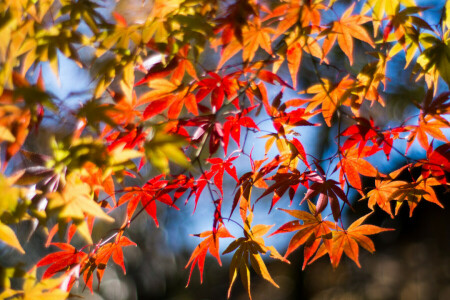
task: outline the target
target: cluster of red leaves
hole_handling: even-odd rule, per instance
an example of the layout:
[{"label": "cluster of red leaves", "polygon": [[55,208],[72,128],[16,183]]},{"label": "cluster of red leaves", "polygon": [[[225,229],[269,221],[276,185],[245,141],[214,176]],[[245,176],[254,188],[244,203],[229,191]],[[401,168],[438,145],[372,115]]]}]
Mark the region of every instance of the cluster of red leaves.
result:
[{"label": "cluster of red leaves", "polygon": [[37,263],[37,267],[45,266],[49,265],[43,275],[43,279],[51,277],[60,272],[63,272],[69,279],[68,289],[69,291],[80,273],[83,273],[83,279],[87,287],[92,291],[93,278],[93,274],[96,270],[96,274],[99,286],[107,264],[111,257],[116,264],[120,266],[125,274],[124,257],[122,247],[131,246],[136,246],[136,244],[120,233],[116,235],[114,242],[106,243],[102,243],[96,246],[94,250],[89,254],[77,249],[68,243],[52,243],[51,245],[58,247],[61,251],[52,253],[44,257]]}]

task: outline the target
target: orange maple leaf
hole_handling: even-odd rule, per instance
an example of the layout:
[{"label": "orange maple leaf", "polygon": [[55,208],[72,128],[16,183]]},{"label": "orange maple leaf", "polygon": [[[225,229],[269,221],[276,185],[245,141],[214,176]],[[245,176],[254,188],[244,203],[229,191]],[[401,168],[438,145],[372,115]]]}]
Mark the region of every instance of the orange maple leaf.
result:
[{"label": "orange maple leaf", "polygon": [[198,264],[200,275],[200,281],[202,284],[203,278],[203,274],[204,264],[206,256],[208,250],[217,260],[220,266],[222,265],[220,258],[219,251],[219,238],[235,238],[228,231],[228,230],[219,223],[219,227],[215,234],[213,234],[213,231],[206,231],[199,234],[194,235],[205,239],[196,247],[191,256],[188,262],[185,267],[186,268],[191,265],[189,277],[186,287],[188,286],[190,281],[191,277],[195,264]]},{"label": "orange maple leaf", "polygon": [[322,114],[327,125],[331,128],[331,120],[333,115],[336,110],[345,99],[349,96],[351,88],[354,84],[354,80],[347,76],[340,81],[338,85],[333,85],[330,81],[326,79],[322,79],[323,82],[314,85],[307,89],[306,93],[316,94],[313,98],[309,100],[309,103],[306,109],[306,113],[313,111],[317,106],[321,105],[322,109]]},{"label": "orange maple leaf", "polygon": [[388,228],[382,228],[377,226],[365,224],[366,225],[360,225],[372,214],[370,213],[360,218],[353,223],[345,230],[333,231],[332,246],[331,252],[323,245],[320,247],[315,256],[309,263],[310,264],[328,252],[330,256],[330,258],[333,268],[337,268],[340,262],[343,253],[344,253],[355,262],[358,267],[361,267],[359,260],[359,246],[360,246],[372,253],[376,250],[373,241],[366,235],[371,235],[386,231],[395,230]]},{"label": "orange maple leaf", "polygon": [[366,42],[374,48],[375,47],[374,43],[365,28],[360,25],[370,21],[370,17],[359,15],[351,15],[352,12],[356,3],[353,3],[344,13],[340,20],[332,22],[331,28],[323,32],[322,34],[327,34],[323,44],[324,57],[329,52],[337,39],[338,45],[350,60],[350,65],[353,65],[353,37]]},{"label": "orange maple leaf", "polygon": [[[311,213],[299,210],[291,210],[279,209],[298,219],[284,224],[280,228],[270,235],[271,236],[276,234],[297,231],[297,232],[290,240],[288,248],[284,257],[286,257],[295,250],[302,245],[305,245],[304,250],[304,256],[303,269],[319,247],[320,243],[323,242],[324,247],[330,251],[332,250],[331,230],[335,230],[337,227],[335,223],[330,221],[326,221],[322,219],[321,214],[317,214],[316,206],[312,202],[308,200],[309,209]],[[301,220],[303,224],[300,223]]]}]

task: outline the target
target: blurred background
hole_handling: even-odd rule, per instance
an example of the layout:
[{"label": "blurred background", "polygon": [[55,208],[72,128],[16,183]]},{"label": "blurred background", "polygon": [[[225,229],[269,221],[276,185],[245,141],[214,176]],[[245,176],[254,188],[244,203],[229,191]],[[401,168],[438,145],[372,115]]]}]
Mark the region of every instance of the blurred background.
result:
[{"label": "blurred background", "polygon": [[[291,265],[268,259],[266,264],[279,290],[252,272],[251,287],[253,299],[403,299],[407,300],[422,299],[450,300],[450,211],[448,207],[449,194],[442,189],[435,189],[446,210],[422,200],[410,219],[408,208],[403,206],[395,220],[378,209],[367,221],[372,224],[396,229],[373,237],[377,251],[372,255],[361,248],[360,257],[361,269],[344,256],[338,268],[333,270],[327,256],[322,258],[302,271],[303,247],[290,254]],[[185,288],[190,271],[185,266],[192,252],[201,239],[190,235],[211,229],[213,220],[212,214],[214,206],[207,195],[200,199],[195,215],[193,199],[184,205],[184,199],[178,200],[179,211],[158,205],[159,229],[148,215],[142,214],[125,234],[139,247],[124,247],[126,274],[110,261],[100,286],[92,295],[81,280],[72,291],[74,298],[119,300],[124,299],[168,299],[179,300],[202,299],[226,299],[229,282],[228,267],[232,254],[222,256],[222,268],[209,253],[205,263],[203,284],[200,284],[197,266],[192,275],[190,285]],[[366,107],[364,116],[374,118],[376,125],[382,127],[395,126],[417,111],[411,101],[420,101],[425,94],[424,83],[411,81],[411,68],[403,70],[405,62],[404,54],[400,53],[388,65],[388,77],[394,78],[382,92],[388,107]],[[93,86],[91,76],[87,70],[83,70],[61,56],[60,72],[61,76],[59,83],[53,76],[48,66],[43,64],[46,88],[64,103],[67,115],[67,126],[71,126],[70,111],[88,99]],[[337,133],[337,128],[320,127],[301,129],[299,138],[307,152],[318,158],[324,158],[337,150],[333,140]],[[0,265],[34,264],[53,249],[44,249],[45,234],[38,231],[24,247],[27,253],[26,257],[18,256],[7,248],[0,246]],[[329,78],[338,78],[338,69],[359,70],[368,62],[364,57],[371,48],[355,40],[355,63],[351,67],[343,54],[336,46],[328,57],[336,69],[320,68],[321,74]],[[269,215],[270,196],[261,200],[256,207],[254,224],[276,224],[274,229],[292,219],[284,213],[275,209]],[[48,115],[39,134],[27,140],[27,148],[32,151],[42,146],[49,136],[56,134],[64,134],[64,125]],[[152,1],[142,1],[119,1],[116,10],[124,14],[128,21],[139,22],[151,7]],[[403,157],[393,151],[389,163],[383,154],[375,157],[370,162],[384,173],[395,170],[406,163]],[[303,60],[299,79],[300,91],[315,83],[315,76],[310,58]],[[355,212],[345,211],[346,226],[369,212],[366,201],[357,201],[357,195],[351,194]],[[443,1],[417,1],[421,4],[432,7],[422,15],[425,20],[439,20]],[[226,175],[224,181],[225,196],[224,200],[225,216],[229,212],[236,183]],[[282,255],[293,234],[283,234],[266,239],[266,245],[274,245]],[[262,133],[245,144],[247,154],[253,147],[256,159],[262,159],[264,140],[257,138],[266,133]],[[238,278],[230,295],[232,299],[249,299]],[[141,185],[155,173],[149,168],[144,168],[141,177],[128,183]],[[218,56],[213,52],[203,53],[205,66],[214,67]],[[415,144],[408,152],[408,156],[418,159],[425,157],[425,152]],[[29,224],[21,224],[17,229],[20,241],[26,238],[29,232]],[[225,224],[233,236],[240,237],[242,233],[239,227],[230,222]],[[291,209],[297,209],[305,191],[299,189]],[[99,231],[93,233],[94,240],[105,235],[110,228],[98,226]],[[262,130],[273,131],[269,122],[255,119]],[[248,160],[243,159],[237,176],[242,175],[249,167]],[[277,207],[289,208],[289,200],[284,198],[277,203]],[[271,98],[280,91],[279,87],[268,85]],[[233,240],[224,238],[221,242],[221,252]],[[365,187],[374,187],[374,181],[365,177],[364,182]],[[286,92],[283,100],[299,96],[294,92]],[[120,206],[113,214],[119,218],[125,213]],[[397,147],[399,151],[405,152],[405,145],[400,143]],[[280,76],[290,78],[285,69]],[[440,84],[442,90],[449,88],[444,84]],[[342,9],[350,3],[343,1]],[[329,215],[329,210],[322,215]]]}]

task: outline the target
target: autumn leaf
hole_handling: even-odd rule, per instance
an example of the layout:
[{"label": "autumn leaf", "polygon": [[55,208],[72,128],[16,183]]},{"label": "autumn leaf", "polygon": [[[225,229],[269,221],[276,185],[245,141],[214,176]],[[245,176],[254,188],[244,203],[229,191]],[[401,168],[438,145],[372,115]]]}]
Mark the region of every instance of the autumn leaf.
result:
[{"label": "autumn leaf", "polygon": [[328,250],[332,249],[331,237],[332,231],[338,228],[334,222],[323,220],[320,213],[317,213],[316,207],[312,202],[308,200],[309,212],[298,210],[288,210],[280,208],[279,209],[298,219],[298,220],[287,222],[270,235],[271,236],[276,234],[297,231],[290,241],[284,257],[286,257],[302,245],[305,245],[304,250],[304,259],[302,269],[304,269],[310,259],[318,249],[320,244],[323,243]]},{"label": "autumn leaf", "polygon": [[261,254],[266,254],[269,250],[271,257],[287,262],[289,262],[279,254],[273,246],[266,247],[262,236],[266,234],[274,225],[263,225],[261,224],[251,227],[253,215],[251,212],[245,222],[244,231],[244,237],[239,238],[232,242],[222,254],[226,254],[235,251],[230,264],[230,285],[228,291],[228,298],[230,298],[231,293],[231,289],[239,273],[243,285],[251,300],[250,283],[250,265],[256,273],[276,287],[279,287],[274,281],[269,273],[265,264],[261,257]]},{"label": "autumn leaf", "polygon": [[374,33],[376,37],[380,25],[385,15],[390,16],[395,15],[396,11],[400,6],[401,4],[407,7],[416,7],[414,0],[368,0],[364,5],[361,14],[364,15],[372,8],[372,18],[374,26]]},{"label": "autumn leaf", "polygon": [[91,254],[86,264],[82,267],[80,272],[83,273],[83,278],[85,282],[87,287],[93,292],[92,283],[93,285],[93,274],[95,270],[97,273],[98,284],[100,285],[107,263],[112,256],[113,261],[122,268],[125,275],[126,273],[124,263],[124,259],[122,247],[131,246],[136,246],[136,244],[123,235],[123,232],[119,232],[121,233],[117,234],[114,242],[104,244],[95,251],[95,254]]},{"label": "autumn leaf", "polygon": [[339,20],[332,23],[323,43],[323,48],[324,56],[326,56],[331,49],[337,38],[337,41],[339,46],[349,59],[351,66],[353,63],[353,38],[356,38],[365,42],[374,48],[375,46],[371,38],[365,28],[360,25],[370,21],[371,19],[363,15],[351,15],[356,3],[353,3],[344,13]]},{"label": "autumn leaf", "polygon": [[206,160],[211,164],[210,172],[210,176],[214,178],[214,182],[216,186],[219,190],[222,196],[223,194],[223,190],[222,186],[223,182],[223,176],[225,171],[234,179],[235,179],[237,183],[239,180],[237,176],[236,169],[236,167],[231,162],[238,158],[236,157],[229,157],[229,158],[225,160],[225,161],[219,158],[211,158]]},{"label": "autumn leaf", "polygon": [[286,1],[280,5],[276,6],[265,19],[278,19],[279,22],[274,35],[274,39],[288,31],[291,27],[298,23],[304,28],[310,25],[316,26],[320,26],[321,16],[321,10],[327,8],[319,1],[307,1],[303,3],[295,0]]},{"label": "autumn leaf", "polygon": [[136,210],[139,202],[145,210],[153,219],[157,227],[159,227],[159,223],[157,217],[157,209],[156,200],[178,210],[178,208],[174,203],[174,201],[168,193],[177,188],[179,184],[172,185],[166,180],[162,179],[162,174],[151,179],[141,187],[136,186],[132,187],[128,187],[124,189],[125,194],[122,195],[117,204],[119,206],[127,203],[127,210],[126,215],[128,220],[132,219],[133,215]]},{"label": "autumn leaf", "polygon": [[169,160],[187,169],[191,167],[190,162],[181,148],[186,142],[182,136],[174,134],[165,133],[161,131],[156,131],[153,136],[151,140],[147,141],[144,145],[145,151],[146,156],[150,163],[160,170],[163,173],[169,173]]},{"label": "autumn leaf", "polygon": [[376,177],[383,176],[373,165],[366,160],[358,156],[356,149],[353,149],[346,152],[338,164],[336,168],[340,168],[340,175],[341,187],[343,187],[345,180],[362,195],[364,195],[360,174],[364,176],[372,177]]},{"label": "autumn leaf", "polygon": [[375,179],[375,188],[367,193],[368,200],[368,207],[373,210],[374,210],[375,203],[377,205],[386,212],[393,218],[394,217],[392,211],[390,201],[392,200],[392,196],[399,188],[408,184],[407,182],[399,180],[387,180]]},{"label": "autumn leaf", "polygon": [[415,14],[420,13],[428,9],[427,7],[420,7],[416,6],[408,7],[402,10],[401,11],[399,5],[396,8],[395,14],[389,16],[389,22],[384,30],[383,34],[383,38],[386,42],[391,31],[394,31],[394,35],[396,40],[406,49],[405,36],[410,34],[412,32],[416,32],[422,28],[431,31],[433,30],[429,24],[425,21],[419,17],[415,16]]},{"label": "autumn leaf", "polygon": [[434,203],[442,208],[443,206],[438,199],[432,187],[440,184],[436,179],[432,178],[428,178],[425,182],[421,176],[415,182],[406,184],[401,186],[395,191],[393,193],[390,200],[396,200],[395,211],[396,216],[399,210],[403,203],[407,202],[409,207],[410,213],[411,218],[413,213],[419,202],[423,199],[429,202]]},{"label": "autumn leaf", "polygon": [[369,120],[362,118],[354,118],[359,123],[350,126],[339,135],[344,136],[348,136],[347,140],[344,143],[341,148],[343,151],[349,149],[355,145],[359,144],[358,151],[358,157],[361,155],[368,141],[372,141],[375,146],[378,135],[377,129],[374,125],[374,120]]},{"label": "autumn leaf", "polygon": [[242,55],[243,61],[247,62],[251,62],[255,56],[258,49],[260,48],[272,56],[271,40],[271,36],[275,30],[269,27],[265,27],[261,22],[259,18],[254,18],[253,22],[249,23],[248,26],[243,28],[242,33],[243,40],[241,45],[239,40],[235,38],[224,48],[221,54],[221,57],[218,64],[218,68],[221,68],[225,63],[227,61],[235,55],[242,50]]},{"label": "autumn leaf", "polygon": [[303,51],[322,60],[322,58],[325,62],[329,61],[324,57],[324,54],[321,45],[317,42],[319,41],[309,35],[301,34],[300,33],[297,27],[290,35],[286,40],[287,46],[286,53],[281,55],[284,59],[281,59],[274,63],[274,72],[276,72],[283,62],[285,60],[287,61],[288,67],[291,77],[293,83],[292,85],[295,89],[297,86],[297,78],[303,56]]},{"label": "autumn leaf", "polygon": [[313,183],[308,189],[304,197],[301,201],[302,204],[306,199],[310,199],[318,195],[317,206],[315,213],[317,215],[321,213],[326,207],[330,203],[331,208],[333,216],[336,222],[341,214],[341,208],[339,203],[338,198],[342,199],[344,203],[351,207],[346,195],[342,189],[337,186],[338,182],[331,179],[326,179],[325,175],[322,170],[318,167],[318,172],[311,172],[306,175],[307,179],[313,182]]},{"label": "autumn leaf", "polygon": [[241,43],[243,42],[243,38],[242,33],[243,27],[247,25],[248,21],[252,16],[257,14],[256,8],[254,4],[250,1],[243,0],[245,1],[237,1],[229,5],[228,6],[224,15],[216,20],[217,24],[215,31],[217,33],[221,32],[221,36],[220,41],[224,50],[230,42],[234,39]]},{"label": "autumn leaf", "polygon": [[[165,79],[156,79],[149,81],[148,85],[151,90],[141,95],[137,101],[136,106],[138,106],[149,103],[156,102],[155,104],[151,104],[156,108],[158,108],[159,112],[163,111],[164,109],[159,108],[158,104],[162,105],[161,99],[165,99],[173,93],[178,87],[177,85]],[[151,116],[149,111],[147,117]],[[158,113],[152,113],[152,115],[156,115]]]},{"label": "autumn leaf", "polygon": [[4,289],[0,296],[1,299],[11,299],[11,297],[24,299],[28,300],[29,299],[43,300],[50,299],[65,299],[69,296],[69,292],[65,290],[65,283],[68,279],[65,275],[58,278],[50,278],[39,280],[36,275],[36,268],[32,268],[24,277],[23,290],[15,290],[8,288]]},{"label": "autumn leaf", "polygon": [[243,41],[244,45],[243,52],[243,60],[248,62],[252,61],[259,47],[264,50],[269,54],[272,54],[271,43],[271,35],[275,31],[271,28],[267,27],[263,27],[259,19],[260,18],[255,18],[252,23],[249,24],[249,29],[244,31],[243,32]]},{"label": "autumn leaf", "polygon": [[321,111],[325,121],[328,126],[331,127],[331,120],[335,111],[341,104],[350,95],[351,89],[354,84],[354,80],[349,77],[351,76],[345,76],[337,85],[333,85],[330,81],[326,79],[322,79],[323,83],[319,83],[312,86],[306,90],[306,94],[307,93],[316,95],[311,99],[309,101],[306,111],[308,113],[312,111],[321,104]]},{"label": "autumn leaf", "polygon": [[91,195],[91,190],[88,184],[79,181],[76,177],[77,175],[74,173],[67,178],[67,182],[62,192],[54,192],[47,195],[49,202],[47,206],[48,210],[57,214],[59,220],[66,222],[69,220],[73,220],[77,227],[80,234],[88,243],[92,243],[91,235],[84,221],[85,217],[88,216],[95,217],[112,223],[114,219],[106,214],[102,209],[99,204],[94,201]]},{"label": "autumn leaf", "polygon": [[8,226],[0,222],[0,241],[1,241],[14,248],[20,252],[20,253],[25,254],[25,252],[16,236],[16,235],[12,229]]},{"label": "autumn leaf", "polygon": [[443,133],[442,129],[450,128],[450,123],[445,120],[433,120],[432,116],[428,115],[419,119],[418,125],[410,125],[404,126],[410,133],[407,139],[407,146],[405,152],[406,154],[414,141],[417,139],[418,143],[423,149],[427,150],[430,146],[428,136],[429,135],[436,139],[446,142],[449,142],[446,135]]},{"label": "autumn leaf", "polygon": [[427,160],[421,160],[422,168],[421,172],[422,176],[425,180],[430,176],[432,176],[442,184],[447,184],[446,176],[446,172],[450,174],[450,143],[448,143],[435,148],[437,149],[432,150],[432,144],[427,151]]},{"label": "autumn leaf", "polygon": [[43,275],[43,280],[53,276],[59,272],[66,272],[70,270],[76,266],[84,263],[88,256],[86,253],[77,250],[76,248],[69,244],[63,243],[52,243],[51,245],[58,247],[61,251],[49,254],[43,258],[38,262],[36,266],[39,267],[43,266],[50,265],[46,270]]},{"label": "autumn leaf", "polygon": [[450,39],[442,40],[433,36],[429,36],[427,41],[430,45],[425,49],[417,59],[417,63],[423,68],[423,72],[430,74],[434,78],[435,86],[439,76],[450,86],[450,74],[449,70],[450,66]]},{"label": "autumn leaf", "polygon": [[200,234],[194,235],[205,239],[196,247],[191,256],[188,262],[185,267],[186,268],[191,265],[189,277],[186,287],[188,286],[191,278],[194,267],[197,263],[199,268],[200,276],[200,281],[202,284],[203,278],[203,273],[205,258],[208,250],[216,259],[221,267],[222,264],[220,259],[219,250],[219,238],[235,238],[228,231],[225,227],[220,224],[215,234],[211,231],[206,231]]},{"label": "autumn leaf", "polygon": [[300,183],[304,181],[304,176],[297,170],[292,170],[292,172],[286,172],[283,170],[270,177],[266,179],[271,180],[275,182],[267,188],[263,193],[256,201],[258,201],[262,198],[272,193],[274,193],[269,211],[269,213],[284,194],[288,192],[291,203],[292,204],[293,199],[298,188]]},{"label": "autumn leaf", "polygon": [[225,155],[227,152],[227,150],[230,136],[238,145],[240,148],[240,142],[241,126],[258,131],[260,130],[251,117],[245,115],[254,108],[252,107],[240,113],[225,117],[227,121],[223,124],[223,129],[224,139],[223,137]]},{"label": "autumn leaf", "polygon": [[333,268],[337,268],[340,262],[343,252],[358,265],[357,266],[361,268],[359,261],[359,246],[360,246],[372,253],[376,250],[371,239],[366,236],[376,234],[382,232],[394,230],[389,228],[382,228],[377,226],[365,224],[361,225],[372,214],[370,213],[353,222],[346,230],[339,230],[333,231],[332,246],[331,251],[323,245],[319,248],[314,258],[309,262],[311,263],[327,253],[329,254]]},{"label": "autumn leaf", "polygon": [[422,108],[422,116],[425,117],[429,115],[435,119],[441,121],[439,122],[443,123],[449,122],[443,118],[442,115],[450,114],[450,101],[449,103],[450,96],[450,92],[444,92],[434,97],[434,89],[430,88],[427,92],[423,104],[417,107]]},{"label": "autumn leaf", "polygon": [[238,86],[237,87],[236,76],[240,75],[237,73],[232,73],[222,77],[217,74],[212,72],[208,72],[209,77],[203,79],[198,82],[198,86],[199,88],[196,94],[196,98],[197,102],[201,102],[208,94],[211,94],[211,104],[214,111],[218,110],[221,108],[225,98],[225,96],[229,99],[233,97],[237,94]]}]

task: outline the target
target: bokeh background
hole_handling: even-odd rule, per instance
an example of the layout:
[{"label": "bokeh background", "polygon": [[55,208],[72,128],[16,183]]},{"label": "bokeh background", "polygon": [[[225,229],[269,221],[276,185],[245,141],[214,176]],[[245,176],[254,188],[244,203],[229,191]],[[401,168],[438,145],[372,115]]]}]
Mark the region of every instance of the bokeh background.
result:
[{"label": "bokeh background", "polygon": [[[252,272],[251,285],[253,299],[434,299],[445,300],[450,299],[450,210],[422,201],[410,219],[408,209],[404,206],[394,220],[378,209],[368,220],[371,224],[396,229],[373,237],[377,251],[373,255],[362,249],[360,254],[361,270],[345,256],[337,269],[333,270],[327,257],[322,258],[302,271],[303,249],[299,249],[290,255],[291,265],[271,260],[265,260],[271,275],[279,285],[279,290]],[[201,239],[190,235],[211,229],[213,206],[210,199],[206,196],[201,198],[195,213],[192,199],[185,205],[182,198],[178,203],[180,212],[158,205],[159,229],[145,213],[139,217],[126,234],[139,246],[124,248],[127,274],[111,262],[107,267],[101,286],[92,295],[81,281],[72,291],[76,300],[79,295],[86,299],[171,299],[175,300],[208,299],[217,300],[226,298],[229,281],[228,266],[233,254],[223,255],[221,268],[213,257],[207,256],[204,273],[204,283],[200,284],[198,269],[194,270],[189,287],[185,287],[190,272],[184,268],[192,252]],[[94,85],[89,71],[80,69],[69,61],[61,57],[60,80],[54,78],[48,66],[43,64],[46,88],[62,103],[60,116],[46,115],[41,131],[27,141],[26,147],[31,151],[47,151],[46,142],[50,136],[67,134],[66,129],[74,126],[71,112],[88,99]],[[385,110],[377,106],[365,108],[364,116],[373,118],[379,127],[396,126],[416,111],[412,101],[420,101],[425,93],[424,83],[411,80],[411,68],[403,70],[405,62],[404,55],[399,53],[389,64],[387,76],[396,79],[389,82],[383,93],[387,103]],[[338,128],[323,126],[299,130],[300,139],[306,150],[317,158],[324,158],[337,149],[334,140]],[[25,245],[26,257],[18,256],[7,248],[0,246],[0,265],[13,265],[21,263],[26,266],[35,263],[50,251],[42,246],[46,235],[38,230]],[[368,62],[366,54],[371,48],[356,41],[355,63],[351,67],[341,51],[336,46],[328,58],[336,68],[320,68],[320,73],[330,78],[338,78],[340,69],[359,70]],[[278,227],[291,219],[285,213],[275,210],[269,215],[270,196],[257,203],[254,224],[274,224]],[[143,10],[141,1],[119,1],[116,10],[124,14],[128,21],[138,22],[147,9],[151,9],[151,1],[145,1]],[[262,159],[264,140],[257,138],[273,130],[263,119],[256,119],[262,132],[247,141],[244,147],[247,152],[254,148],[255,158]],[[393,152],[389,163],[383,155],[377,156],[370,161],[384,173],[397,169],[406,163],[403,157]],[[302,61],[302,69],[299,75],[299,91],[316,83],[311,59],[307,58]],[[418,1],[418,5],[424,5],[432,7],[423,13],[423,18],[431,24],[438,22],[445,1]],[[367,201],[357,201],[357,195],[352,194],[352,201],[356,212],[344,211],[347,225],[368,212]],[[291,233],[266,239],[266,245],[273,245],[284,255]],[[229,212],[236,182],[226,177],[224,182],[225,198],[224,205]],[[249,299],[238,279],[232,290],[232,299]],[[144,168],[139,178],[129,181],[128,184],[142,184],[155,173],[151,168]],[[211,51],[203,54],[205,65],[213,68],[219,55]],[[413,145],[407,155],[417,159],[425,157],[425,152],[417,145]],[[21,224],[16,228],[20,239],[27,238],[30,231],[30,224]],[[445,208],[449,206],[450,195],[441,188],[436,191]],[[100,225],[97,232],[93,233],[94,240],[105,235],[111,227]],[[248,160],[240,157],[238,175],[242,175],[249,166]],[[232,234],[238,237],[242,234],[237,226],[230,222],[225,224]],[[306,190],[299,190],[291,208],[297,209]],[[268,85],[269,92],[273,96],[280,92],[280,87]],[[107,16],[115,2],[106,2],[104,12]],[[290,200],[283,198],[276,206],[287,208]],[[300,96],[294,92],[286,92],[283,100]],[[124,212],[120,206],[113,214],[120,220]],[[364,178],[365,187],[374,187],[373,179]],[[233,239],[223,239],[221,247],[222,252]],[[400,151],[405,152],[405,144],[400,143],[395,146]],[[342,1],[341,9],[345,9],[350,2]],[[449,88],[442,82],[441,92]],[[29,73],[29,78],[35,78],[37,74]],[[12,164],[21,162],[19,156]],[[89,60],[89,51],[84,54]],[[287,70],[284,77],[289,79]]]}]

